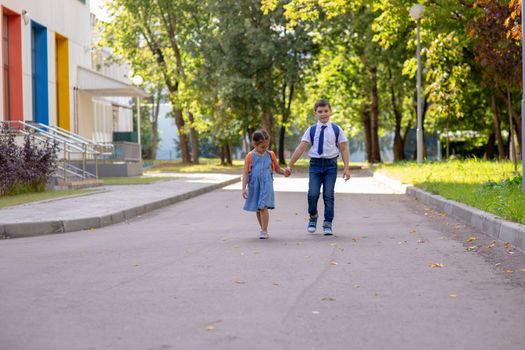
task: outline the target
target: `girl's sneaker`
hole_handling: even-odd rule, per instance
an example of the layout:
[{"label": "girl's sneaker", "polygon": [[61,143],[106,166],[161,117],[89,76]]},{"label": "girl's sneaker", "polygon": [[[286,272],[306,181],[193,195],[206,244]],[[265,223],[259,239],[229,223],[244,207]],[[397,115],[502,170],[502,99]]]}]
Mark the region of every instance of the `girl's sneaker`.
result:
[{"label": "girl's sneaker", "polygon": [[261,230],[260,232],[259,239],[267,239],[269,238],[269,234],[266,232]]}]

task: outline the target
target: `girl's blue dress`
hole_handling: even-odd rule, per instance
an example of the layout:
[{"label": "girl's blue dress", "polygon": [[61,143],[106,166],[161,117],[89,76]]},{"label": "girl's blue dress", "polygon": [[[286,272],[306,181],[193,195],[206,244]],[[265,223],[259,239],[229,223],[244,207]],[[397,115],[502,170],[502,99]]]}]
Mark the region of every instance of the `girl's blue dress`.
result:
[{"label": "girl's blue dress", "polygon": [[265,152],[263,156],[254,151],[252,153],[252,167],[248,185],[248,198],[247,198],[244,206],[244,210],[251,211],[257,211],[266,207],[269,209],[274,209],[275,205],[275,199],[273,185],[272,160],[269,152]]}]

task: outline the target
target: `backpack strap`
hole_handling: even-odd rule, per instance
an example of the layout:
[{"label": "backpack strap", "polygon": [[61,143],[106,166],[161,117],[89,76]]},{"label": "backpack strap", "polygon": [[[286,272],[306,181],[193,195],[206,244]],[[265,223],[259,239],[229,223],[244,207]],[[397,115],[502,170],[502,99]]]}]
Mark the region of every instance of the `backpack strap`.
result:
[{"label": "backpack strap", "polygon": [[313,146],[315,133],[316,131],[317,124],[318,123],[314,124],[309,128],[310,134],[310,140],[311,146]]},{"label": "backpack strap", "polygon": [[[338,139],[339,140],[340,129],[338,125],[332,122],[332,126],[336,139],[336,147],[340,146],[339,145]],[[311,144],[313,147],[315,133],[316,131],[317,123],[311,126],[309,131]]]},{"label": "backpack strap", "polygon": [[338,140],[339,140],[340,129],[338,125],[332,122],[332,124],[331,122],[333,128],[336,139],[336,146],[338,149],[339,144]]},{"label": "backpack strap", "polygon": [[252,169],[252,156],[253,158],[252,152],[254,151],[250,151],[247,156],[248,168],[248,174],[250,174]]},{"label": "backpack strap", "polygon": [[[277,162],[275,153],[272,151],[266,151],[270,154],[272,163],[271,162],[272,171],[275,172],[276,170],[276,162]],[[252,159],[253,157],[252,152],[254,151],[250,151],[247,156],[248,168],[248,172],[250,175],[252,168]]]},{"label": "backpack strap", "polygon": [[272,151],[268,151],[271,157],[272,162],[271,167],[272,165],[272,172],[275,172],[276,170],[276,162],[277,162],[275,153]]}]

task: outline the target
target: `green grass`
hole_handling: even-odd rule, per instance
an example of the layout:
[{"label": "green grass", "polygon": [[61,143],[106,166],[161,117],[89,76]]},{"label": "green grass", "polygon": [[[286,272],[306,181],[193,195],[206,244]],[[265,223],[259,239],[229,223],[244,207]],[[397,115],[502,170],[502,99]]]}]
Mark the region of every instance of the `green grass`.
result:
[{"label": "green grass", "polygon": [[[205,173],[222,173],[241,174],[243,169],[244,160],[233,160],[233,166],[228,166],[220,165],[220,159],[216,158],[200,158],[200,164],[195,165],[193,164],[184,164],[179,161],[151,161],[155,164],[144,172],[149,173]],[[294,169],[300,171],[304,171],[308,169],[309,159],[300,159],[295,164]],[[350,165],[360,166],[364,163],[353,163]],[[338,161],[341,168],[342,166],[342,161]]]},{"label": "green grass", "polygon": [[[373,166],[374,170],[408,184],[412,184],[429,192],[440,195],[448,199],[455,200],[494,214],[503,218],[525,224],[525,196],[521,188],[521,176],[514,173],[513,162],[496,162],[473,159],[461,161],[427,162],[419,167],[413,162],[405,162]],[[521,163],[518,169],[521,170]]]},{"label": "green grass", "polygon": [[92,189],[81,189],[77,190],[56,190],[40,192],[28,193],[10,196],[4,196],[0,197],[0,208],[4,208],[17,205],[46,200],[61,198],[70,196],[88,193],[96,191]]},{"label": "green grass", "polygon": [[138,177],[116,177],[102,178],[104,185],[126,185],[145,184],[149,184],[157,182],[162,181],[173,179],[173,177],[149,177],[142,176]]},{"label": "green grass", "polygon": [[155,164],[150,168],[146,170],[146,173],[173,173],[171,172],[180,173],[208,173],[212,172],[225,173],[241,173],[243,168],[243,160],[233,160],[233,166],[226,166],[220,165],[220,160],[215,158],[199,158],[200,164],[185,164],[180,161],[155,161]]}]

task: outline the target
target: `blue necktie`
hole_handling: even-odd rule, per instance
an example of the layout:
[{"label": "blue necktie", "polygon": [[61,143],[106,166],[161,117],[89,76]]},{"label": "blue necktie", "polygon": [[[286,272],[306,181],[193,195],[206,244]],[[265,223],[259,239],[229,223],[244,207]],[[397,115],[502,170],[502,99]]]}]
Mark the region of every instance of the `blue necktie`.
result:
[{"label": "blue necktie", "polygon": [[327,126],[326,125],[322,125],[319,137],[318,146],[318,154],[319,156],[323,154],[324,136],[324,132]]}]

